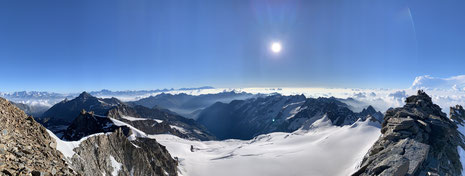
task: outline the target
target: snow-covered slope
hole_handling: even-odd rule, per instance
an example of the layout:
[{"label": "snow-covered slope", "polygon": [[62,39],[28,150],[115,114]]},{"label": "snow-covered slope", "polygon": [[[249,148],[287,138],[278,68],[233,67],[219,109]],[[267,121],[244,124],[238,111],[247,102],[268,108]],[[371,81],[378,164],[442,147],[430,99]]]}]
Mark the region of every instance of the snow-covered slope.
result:
[{"label": "snow-covered slope", "polygon": [[66,161],[70,167],[82,175],[102,176],[109,175],[133,175],[137,176],[156,175],[176,175],[177,169],[177,164],[165,148],[158,143],[154,139],[150,139],[144,133],[125,123],[114,119],[114,124],[125,126],[131,130],[132,135],[128,136],[124,133],[122,128],[118,129],[113,132],[92,134],[83,138],[78,141],[62,141],[50,131],[46,130],[56,142],[56,149],[63,153]]},{"label": "snow-covered slope", "polygon": [[48,134],[57,142],[57,150],[59,150],[67,159],[71,159],[75,153],[74,149],[78,147],[82,142],[91,137],[100,135],[104,135],[104,133],[99,133],[90,135],[83,138],[78,141],[64,141],[57,137],[54,133],[49,130],[47,130]]},{"label": "snow-covered slope", "polygon": [[354,172],[364,155],[380,135],[379,124],[368,120],[363,122],[359,121],[350,126],[334,126],[328,123],[328,119],[322,118],[314,123],[308,130],[299,130],[292,133],[282,133],[278,132],[258,136],[254,139],[248,140],[203,141],[192,141],[184,139],[171,135],[150,135],[151,138],[155,138],[160,144],[166,146],[171,155],[178,158],[179,162],[179,171],[181,175],[188,176],[207,176],[212,175],[233,176],[240,175],[244,176],[261,175],[273,176],[292,175],[316,175],[327,176],[349,175]]},{"label": "snow-covered slope", "polygon": [[357,113],[350,110],[348,105],[335,98],[307,98],[303,95],[285,96],[278,94],[275,94],[246,100],[235,100],[228,104],[222,103],[217,103],[203,110],[199,115],[198,122],[203,125],[213,134],[219,139],[237,139],[248,140],[259,135],[274,132],[292,132],[297,130],[303,126],[308,126],[325,115],[329,118],[332,124],[339,126],[350,125],[359,119],[365,119],[370,115],[383,116],[381,112],[377,112],[373,107],[368,108],[361,113]]}]

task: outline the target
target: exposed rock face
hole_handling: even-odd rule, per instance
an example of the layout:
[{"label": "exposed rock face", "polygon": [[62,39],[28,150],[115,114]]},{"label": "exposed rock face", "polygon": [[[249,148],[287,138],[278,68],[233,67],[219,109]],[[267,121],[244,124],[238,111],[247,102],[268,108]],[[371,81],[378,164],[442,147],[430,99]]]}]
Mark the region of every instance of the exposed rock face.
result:
[{"label": "exposed rock face", "polygon": [[305,102],[300,108],[300,111],[292,118],[288,120],[283,124],[281,126],[281,130],[291,132],[303,127],[311,125],[315,121],[325,115],[331,122],[334,125],[340,126],[353,124],[355,122],[360,119],[365,120],[370,116],[374,118],[374,119],[378,119],[382,114],[381,112],[377,111],[371,106],[369,106],[360,113],[356,113],[349,109],[349,106],[346,104],[333,97],[329,98],[323,98],[308,98]]},{"label": "exposed rock face", "polygon": [[[132,107],[125,105],[119,105],[108,112],[107,116],[124,122],[148,134],[172,134],[182,138],[194,139],[199,140],[211,140],[215,139],[203,126],[199,124],[194,120],[185,118],[174,113],[164,109],[154,108],[147,108],[139,105]],[[130,117],[131,119],[126,118]]]},{"label": "exposed rock face", "polygon": [[3,98],[0,98],[0,175],[78,175],[73,170],[69,168],[65,161],[63,160],[63,156],[60,152],[56,150],[56,141],[50,137],[45,128],[38,123],[30,116],[29,117],[22,111]]},{"label": "exposed rock face", "polygon": [[365,114],[355,113],[348,108],[348,105],[335,98],[307,98],[303,95],[287,96],[276,94],[273,95],[244,100],[235,100],[228,104],[218,102],[202,111],[199,116],[198,121],[216,136],[220,139],[251,139],[256,136],[263,134],[274,132],[292,132],[301,128],[310,126],[311,124],[325,116],[330,119],[332,124],[340,126],[352,124],[359,119],[365,120],[369,115],[382,114],[370,108],[362,112]]},{"label": "exposed rock face", "polygon": [[369,115],[373,117],[375,119],[380,122],[383,122],[384,115],[379,111],[376,111],[373,106],[369,105],[368,107],[363,109],[358,115],[362,117],[365,117]]},{"label": "exposed rock face", "polygon": [[82,142],[78,147],[73,150],[77,153],[71,158],[72,167],[86,175],[93,175],[97,176],[104,175],[113,175],[156,176],[173,176],[177,175],[177,161],[172,158],[164,146],[157,143],[155,139],[141,138],[131,141],[124,135],[123,131],[119,129],[113,133],[105,135],[99,135],[90,137]]},{"label": "exposed rock face", "polygon": [[381,131],[382,135],[375,143],[364,158],[358,171],[352,175],[396,175],[400,176],[405,175],[461,175],[462,167],[458,151],[458,147],[464,147],[463,142],[459,131],[455,122],[447,118],[438,105],[434,104],[429,96],[422,91],[418,91],[418,95],[408,97],[406,103],[403,107],[388,110],[385,115]]},{"label": "exposed rock face", "polygon": [[61,102],[57,103],[44,113],[40,119],[40,122],[47,128],[52,131],[56,134],[66,129],[67,126],[71,124],[73,120],[77,117],[82,109],[88,111],[92,111],[98,115],[105,115],[109,109],[124,103],[115,98],[105,98],[105,99],[94,97],[86,92],[82,92],[79,96],[72,100],[68,100],[66,99]]},{"label": "exposed rock face", "polygon": [[219,139],[251,139],[256,136],[276,131],[280,125],[288,118],[293,115],[293,110],[300,107],[304,103],[306,98],[302,95],[290,96],[284,96],[277,94],[268,96],[255,98],[244,100],[235,100],[228,104],[224,103],[218,102],[203,110],[199,115],[198,122],[205,126],[210,131]]},{"label": "exposed rock face", "polygon": [[462,126],[465,125],[465,111],[461,105],[457,105],[454,107],[450,107],[450,118],[454,120],[457,124]]},{"label": "exposed rock face", "polygon": [[70,141],[75,141],[92,134],[98,133],[113,132],[119,128],[123,128],[123,130],[127,135],[129,128],[124,126],[120,127],[116,125],[108,118],[104,116],[100,116],[96,115],[92,112],[87,112],[84,110],[82,110],[78,117],[74,119],[74,120],[64,133],[62,139]]}]

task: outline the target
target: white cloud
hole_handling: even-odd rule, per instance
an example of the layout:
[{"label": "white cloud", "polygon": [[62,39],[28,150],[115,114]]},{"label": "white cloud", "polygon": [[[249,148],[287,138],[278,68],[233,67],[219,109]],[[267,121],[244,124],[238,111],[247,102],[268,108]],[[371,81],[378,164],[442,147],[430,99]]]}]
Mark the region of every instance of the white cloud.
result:
[{"label": "white cloud", "polygon": [[423,75],[425,76],[420,76],[416,77],[411,87],[411,89],[418,89],[433,90],[437,89],[448,90],[456,90],[464,91],[465,89],[465,75],[451,76],[453,77],[446,78],[442,78],[434,77],[427,75]]},{"label": "white cloud", "polygon": [[400,99],[400,101],[404,100],[407,96],[406,91],[404,90],[398,90],[400,91],[396,91],[392,93],[388,94],[388,96],[393,98],[394,99],[399,101]]}]

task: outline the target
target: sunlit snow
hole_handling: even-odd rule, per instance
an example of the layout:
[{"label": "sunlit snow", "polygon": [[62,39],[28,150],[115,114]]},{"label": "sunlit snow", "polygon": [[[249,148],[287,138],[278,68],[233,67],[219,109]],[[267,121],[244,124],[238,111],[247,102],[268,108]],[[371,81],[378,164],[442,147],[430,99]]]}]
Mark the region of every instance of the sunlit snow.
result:
[{"label": "sunlit snow", "polygon": [[[200,141],[193,141],[166,134],[160,135],[150,135],[151,138],[155,138],[161,144],[166,146],[172,157],[177,157],[179,161],[179,166],[180,174],[186,176],[207,176],[212,175],[232,176],[241,175],[245,176],[260,175],[274,176],[291,175],[326,175],[337,176],[349,175],[356,170],[356,168],[368,150],[380,135],[380,130],[377,124],[370,122],[357,122],[351,126],[336,127],[326,123],[322,120],[315,122],[314,127],[309,130],[299,130],[293,133],[272,133],[259,136],[251,140]],[[194,148],[194,152],[191,152],[191,144]]]},{"label": "sunlit snow", "polygon": [[122,164],[116,161],[114,157],[110,155],[109,158],[110,156],[110,160],[113,168],[112,175],[113,176],[118,176],[118,173],[121,169]]}]

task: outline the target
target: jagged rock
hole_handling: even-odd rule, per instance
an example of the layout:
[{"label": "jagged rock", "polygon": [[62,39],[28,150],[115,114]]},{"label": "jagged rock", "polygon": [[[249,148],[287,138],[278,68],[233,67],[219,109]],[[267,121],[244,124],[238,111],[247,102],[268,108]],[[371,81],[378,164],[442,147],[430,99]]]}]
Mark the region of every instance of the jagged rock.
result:
[{"label": "jagged rock", "polygon": [[104,175],[113,175],[160,176],[177,176],[177,161],[172,158],[164,146],[157,143],[155,139],[141,138],[130,141],[120,128],[113,133],[105,135],[99,135],[90,137],[82,142],[78,147],[73,150],[77,153],[71,158],[72,168],[81,172],[85,175],[93,175],[97,176]]},{"label": "jagged rock", "polygon": [[462,167],[458,151],[458,147],[464,147],[461,133],[456,129],[458,128],[455,122],[447,118],[438,105],[434,104],[429,96],[422,91],[418,91],[418,95],[408,97],[404,106],[400,108],[391,109],[387,111],[383,122],[381,131],[382,135],[375,143],[364,158],[358,171],[353,174],[354,176],[363,175],[461,175]]},{"label": "jagged rock", "polygon": [[59,136],[61,136],[59,133],[63,132],[73,121],[79,114],[82,109],[93,112],[97,115],[105,115],[108,111],[110,109],[116,106],[124,103],[119,100],[115,98],[98,98],[91,95],[86,92],[84,92],[74,99],[70,100],[66,99],[56,104],[49,109],[39,118],[39,122],[47,128]]},{"label": "jagged rock", "polygon": [[[118,106],[111,109],[107,114],[107,116],[124,122],[148,134],[172,134],[182,138],[198,140],[212,140],[216,138],[208,132],[205,128],[194,120],[185,118],[172,112],[168,110],[156,108],[148,108],[143,106],[137,105],[132,107],[122,104]],[[131,119],[126,118],[130,117]]]},{"label": "jagged rock", "polygon": [[454,107],[450,107],[450,118],[457,122],[457,124],[462,125],[464,125],[465,123],[465,111],[461,105],[457,105]]},{"label": "jagged rock", "polygon": [[251,139],[261,134],[265,134],[273,132],[291,132],[311,126],[317,120],[325,116],[335,125],[340,126],[352,124],[360,119],[364,121],[370,117],[381,116],[382,112],[376,112],[373,107],[369,106],[360,113],[356,113],[349,109],[349,106],[338,99],[333,97],[329,98],[307,98],[303,95],[284,96],[279,94],[275,94],[267,96],[244,100],[235,100],[228,104],[218,102],[203,110],[199,115],[198,122],[203,125],[219,139]]},{"label": "jagged rock", "polygon": [[99,133],[112,132],[121,127],[127,135],[129,128],[124,126],[122,127],[115,125],[110,119],[105,116],[96,115],[92,112],[87,112],[84,110],[82,110],[78,117],[74,119],[74,120],[64,133],[62,139],[70,141],[75,141],[92,134]]},{"label": "jagged rock", "polygon": [[379,111],[376,111],[374,107],[370,105],[368,107],[363,109],[358,115],[358,116],[362,117],[371,116],[375,119],[380,122],[384,121],[383,120],[384,115]]},{"label": "jagged rock", "polygon": [[32,117],[28,117],[23,111],[16,107],[6,100],[0,97],[0,175],[77,175],[79,174],[72,170],[65,161],[62,153],[56,150],[56,142],[48,133],[45,128],[35,121]]}]

